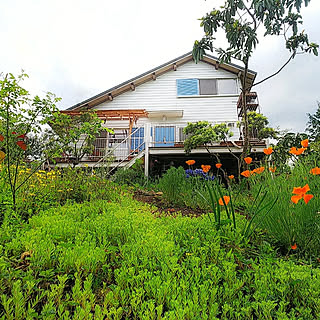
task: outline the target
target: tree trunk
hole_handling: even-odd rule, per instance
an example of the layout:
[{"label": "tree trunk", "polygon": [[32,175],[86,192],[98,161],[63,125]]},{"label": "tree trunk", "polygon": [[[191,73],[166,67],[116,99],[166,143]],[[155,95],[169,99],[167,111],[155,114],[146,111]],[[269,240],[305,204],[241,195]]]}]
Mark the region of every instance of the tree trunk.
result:
[{"label": "tree trunk", "polygon": [[246,100],[246,96],[248,89],[246,86],[247,73],[248,69],[248,65],[246,62],[243,76],[241,80],[242,88],[242,102],[241,106],[242,110],[242,115],[243,113],[242,120],[244,125],[243,132],[243,149],[241,157],[241,161],[244,166],[245,170],[249,166],[245,163],[243,159],[249,154],[250,147],[249,142],[249,128],[247,111]]}]

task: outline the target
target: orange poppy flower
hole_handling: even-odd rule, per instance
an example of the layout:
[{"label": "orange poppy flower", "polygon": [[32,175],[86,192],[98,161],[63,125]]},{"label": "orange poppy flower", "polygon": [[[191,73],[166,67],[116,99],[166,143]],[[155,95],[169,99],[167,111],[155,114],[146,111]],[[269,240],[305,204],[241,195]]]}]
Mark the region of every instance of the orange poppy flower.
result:
[{"label": "orange poppy flower", "polygon": [[265,167],[260,167],[258,168],[257,168],[253,170],[250,172],[252,175],[257,174],[261,174],[265,169]]},{"label": "orange poppy flower", "polygon": [[195,160],[188,160],[187,159],[186,164],[190,166],[191,165],[195,164]]},{"label": "orange poppy flower", "polygon": [[320,175],[320,168],[318,167],[314,167],[316,168],[312,168],[310,171],[311,174],[316,175]]},{"label": "orange poppy flower", "polygon": [[291,244],[291,249],[294,250],[298,249],[297,248],[297,244],[295,242],[292,246]]},{"label": "orange poppy flower", "polygon": [[0,135],[0,140],[1,142],[4,141],[4,137],[1,133]]},{"label": "orange poppy flower", "polygon": [[262,166],[262,167],[257,168],[255,169],[256,173],[261,174],[265,169],[266,168]]},{"label": "orange poppy flower", "polygon": [[309,141],[310,140],[306,139],[301,141],[301,145],[303,148],[307,148],[308,146]]},{"label": "orange poppy flower", "polygon": [[276,171],[276,167],[270,167],[269,170],[270,172],[274,173]]},{"label": "orange poppy flower", "polygon": [[271,147],[267,147],[269,148],[263,149],[263,152],[267,155],[271,155],[269,154],[273,153],[273,149]]},{"label": "orange poppy flower", "polygon": [[247,171],[244,171],[240,174],[243,176],[247,178],[250,177],[251,173],[249,170],[245,170]]},{"label": "orange poppy flower", "polygon": [[297,156],[302,154],[306,149],[307,148],[301,148],[297,149],[296,147],[292,147],[289,152],[291,154],[297,155]]},{"label": "orange poppy flower", "polygon": [[306,149],[307,148],[299,148],[297,151],[297,155],[301,155]]},{"label": "orange poppy flower", "polygon": [[211,168],[211,166],[209,165],[201,165],[201,167],[204,173],[210,172],[209,171]]},{"label": "orange poppy flower", "polygon": [[244,162],[245,160],[246,164],[250,164],[252,162],[252,158],[250,157],[246,157],[245,159],[244,157]]},{"label": "orange poppy flower", "polygon": [[221,163],[217,163],[216,165],[215,163],[216,168],[218,168],[218,169],[222,167],[222,164]]},{"label": "orange poppy flower", "polygon": [[224,199],[224,201],[227,206],[230,201],[230,197],[228,196],[223,196],[223,199],[223,200],[222,201],[222,198],[221,197],[218,201],[220,205],[224,205],[224,203],[223,202]]},{"label": "orange poppy flower", "polygon": [[301,188],[302,187],[297,187],[293,188],[293,189],[292,193],[295,194],[295,195],[291,197],[291,201],[295,203],[296,205],[299,201],[299,200],[303,198],[305,203],[307,204],[314,196],[311,194],[306,194],[309,190],[310,192],[310,188],[307,183],[305,186]]},{"label": "orange poppy flower", "polygon": [[234,179],[234,175],[231,175],[227,177],[231,180]]}]

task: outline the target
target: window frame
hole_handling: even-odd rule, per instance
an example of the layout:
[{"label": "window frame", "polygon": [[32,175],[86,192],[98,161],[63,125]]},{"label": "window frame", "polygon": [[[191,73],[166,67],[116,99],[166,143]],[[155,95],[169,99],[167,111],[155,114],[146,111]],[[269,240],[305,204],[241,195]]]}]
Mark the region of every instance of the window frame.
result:
[{"label": "window frame", "polygon": [[[198,97],[203,97],[232,96],[238,96],[239,94],[239,79],[237,78],[232,77],[224,78],[209,78],[205,77],[207,78],[182,78],[176,79],[176,94],[177,98],[190,98],[195,97],[200,98]],[[192,94],[186,95],[188,94],[180,95],[178,93],[178,81],[181,80],[187,80],[189,79],[197,79],[198,81],[198,94]],[[200,80],[215,80],[216,82],[216,86],[217,94],[201,94],[200,91]],[[235,82],[235,88],[237,92],[233,93],[219,93],[219,80],[234,80]]]}]

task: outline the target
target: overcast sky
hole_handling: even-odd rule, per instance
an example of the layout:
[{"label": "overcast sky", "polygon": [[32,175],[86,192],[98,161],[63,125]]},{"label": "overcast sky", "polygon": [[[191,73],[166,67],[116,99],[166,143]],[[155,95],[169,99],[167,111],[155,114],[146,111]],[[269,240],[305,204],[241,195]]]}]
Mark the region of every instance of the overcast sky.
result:
[{"label": "overcast sky", "polygon": [[[108,0],[0,0],[0,72],[19,74],[23,68],[30,78],[23,86],[34,94],[42,94],[48,90],[62,98],[59,108],[64,109],[157,66],[192,50],[194,40],[201,38],[203,33],[197,20],[214,7],[220,6],[221,0]],[[304,131],[307,119],[306,113],[314,113],[320,100],[320,87],[318,79],[320,75],[320,59],[311,55],[300,55],[278,76],[257,87],[262,112],[268,117],[272,126],[295,131]],[[284,47],[283,38],[270,38],[261,39],[249,67],[258,72],[258,81],[279,69],[289,56]],[[312,0],[308,8],[302,11],[304,23],[303,27],[309,35],[309,41],[320,43],[320,0]]]}]

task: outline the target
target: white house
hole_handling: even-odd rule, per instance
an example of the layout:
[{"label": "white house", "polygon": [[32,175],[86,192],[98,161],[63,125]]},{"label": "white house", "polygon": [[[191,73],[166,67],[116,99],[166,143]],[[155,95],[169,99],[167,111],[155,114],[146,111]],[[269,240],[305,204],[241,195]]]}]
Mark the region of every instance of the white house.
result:
[{"label": "white house", "polygon": [[[230,149],[237,154],[242,152],[242,138],[237,124],[241,117],[241,111],[239,97],[241,91],[240,78],[243,68],[234,64],[219,64],[218,59],[207,54],[197,65],[193,60],[191,52],[181,56],[73,106],[61,112],[71,115],[76,114],[83,110],[94,109],[100,118],[104,120],[105,126],[114,130],[114,134],[104,133],[96,140],[94,152],[83,159],[83,163],[92,166],[104,166],[112,154],[111,167],[127,166],[132,164],[138,157],[144,157],[146,176],[156,160],[163,168],[173,163],[184,163],[186,156],[183,147],[184,136],[183,129],[189,122],[205,120],[214,124],[219,123],[226,123],[233,133],[231,144],[219,143],[212,146],[213,151],[225,157],[230,157]],[[256,110],[258,106],[257,93],[251,93],[247,99],[247,105],[250,110]],[[192,157],[198,157],[202,159],[208,154],[204,147],[192,151]],[[261,152],[265,146],[264,142],[256,142],[253,149],[256,152]],[[253,83],[257,74],[249,69],[248,74],[249,85]]]}]

